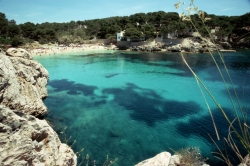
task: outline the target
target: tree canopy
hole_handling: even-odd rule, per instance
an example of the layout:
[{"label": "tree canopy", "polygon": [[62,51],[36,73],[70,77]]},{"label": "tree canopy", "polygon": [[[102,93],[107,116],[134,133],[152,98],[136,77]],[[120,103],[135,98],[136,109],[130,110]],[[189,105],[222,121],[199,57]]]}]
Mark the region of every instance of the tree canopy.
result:
[{"label": "tree canopy", "polygon": [[[15,20],[8,20],[5,15],[6,14],[0,12],[0,44],[10,44],[15,39],[15,44],[18,44],[29,41],[39,41],[40,43],[57,42],[61,43],[68,42],[76,42],[81,43],[85,40],[96,38],[101,39],[110,38],[115,39],[117,33],[125,30],[125,36],[132,38],[139,38],[143,37],[147,39],[155,38],[156,34],[164,34],[177,32],[180,34],[184,35],[189,32],[193,25],[189,22],[185,22],[181,20],[177,12],[171,12],[157,11],[159,12],[138,13],[128,16],[119,16],[100,19],[71,21],[67,23],[49,23],[47,22],[39,24],[28,22],[22,24],[16,25]],[[220,40],[226,37],[241,36],[248,32],[245,27],[250,27],[250,13],[247,13],[241,16],[218,16],[206,13],[207,16],[212,19],[205,24],[211,29],[218,27],[220,29],[216,33]],[[207,33],[202,24],[202,23],[197,15],[192,15],[195,25],[201,34],[206,35]]]}]

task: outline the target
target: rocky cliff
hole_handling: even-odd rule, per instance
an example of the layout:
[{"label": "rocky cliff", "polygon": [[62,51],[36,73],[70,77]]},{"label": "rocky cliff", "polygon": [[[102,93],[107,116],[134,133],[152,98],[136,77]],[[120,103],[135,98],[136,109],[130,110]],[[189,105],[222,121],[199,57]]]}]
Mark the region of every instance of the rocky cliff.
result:
[{"label": "rocky cliff", "polygon": [[48,73],[46,69],[39,63],[35,61],[31,60],[31,56],[25,49],[19,49],[11,48],[7,50],[6,54],[2,52],[0,54],[0,104],[10,108],[11,109],[22,111],[22,112],[37,116],[42,116],[48,111],[42,100],[43,98],[47,97],[47,91],[46,86],[48,79]]},{"label": "rocky cliff", "polygon": [[29,165],[36,166],[75,166],[77,157],[69,146],[60,142],[58,136],[45,120],[40,120],[34,116],[42,116],[48,111],[42,100],[47,96],[47,91],[46,87],[49,76],[47,71],[40,63],[33,61],[31,55],[24,49],[9,48],[6,53],[0,50],[0,139],[0,166],[25,166]]},{"label": "rocky cliff", "polygon": [[0,166],[25,166],[29,165],[36,166],[36,165],[43,166],[72,166],[76,165],[76,156],[72,150],[66,144],[62,144],[54,130],[51,128],[45,120],[40,120],[31,115],[11,110],[5,107],[0,105],[0,156]]}]

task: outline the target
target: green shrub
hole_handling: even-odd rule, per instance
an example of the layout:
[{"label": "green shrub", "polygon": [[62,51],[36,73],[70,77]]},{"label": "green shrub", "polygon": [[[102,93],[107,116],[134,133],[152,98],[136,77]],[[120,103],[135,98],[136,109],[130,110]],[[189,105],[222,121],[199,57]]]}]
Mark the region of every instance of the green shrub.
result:
[{"label": "green shrub", "polygon": [[15,36],[12,40],[11,44],[13,47],[17,47],[23,44],[24,44],[24,40],[21,38],[17,36]]},{"label": "green shrub", "polygon": [[8,45],[12,45],[11,44],[12,41],[10,39],[0,38],[0,44]]},{"label": "green shrub", "polygon": [[44,38],[43,38],[39,40],[39,43],[42,44],[47,44],[48,42],[48,40]]}]

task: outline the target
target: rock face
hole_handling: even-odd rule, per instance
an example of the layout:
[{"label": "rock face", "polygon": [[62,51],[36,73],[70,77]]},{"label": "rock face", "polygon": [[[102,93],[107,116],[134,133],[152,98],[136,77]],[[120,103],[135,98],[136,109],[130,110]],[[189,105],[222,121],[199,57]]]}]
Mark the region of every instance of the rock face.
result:
[{"label": "rock face", "polygon": [[[134,166],[181,166],[190,165],[190,162],[189,164],[181,163],[181,156],[179,155],[172,155],[168,152],[162,152],[149,159],[147,159],[141,162]],[[194,163],[191,165],[204,166],[209,166],[202,161],[198,163]]]},{"label": "rock face", "polygon": [[[31,56],[25,49],[19,49],[11,48],[7,50],[6,54],[0,50],[0,139],[0,166],[25,166],[29,165],[40,166],[75,166],[77,157],[69,146],[60,142],[58,136],[45,120],[40,120],[31,115],[42,116],[48,111],[42,100],[47,96],[47,91],[46,87],[49,76],[47,71],[40,63],[33,61]],[[17,111],[11,111],[13,110],[19,110]]]},{"label": "rock face", "polygon": [[173,43],[167,46],[166,45],[166,50],[173,52],[208,52],[209,50],[212,51],[212,52],[217,50],[218,49],[216,48],[221,49],[223,48],[219,45],[216,45],[214,44],[210,41],[206,39],[200,40],[202,39],[190,38],[185,38],[182,43],[177,44],[173,44]]},{"label": "rock face", "polygon": [[145,160],[141,162],[134,166],[168,166],[170,162],[171,156],[172,155],[168,152],[164,152],[157,154],[155,157]]},{"label": "rock face", "polygon": [[20,49],[11,48],[7,50],[6,55],[0,52],[0,104],[13,109],[21,111],[25,113],[31,114],[35,116],[40,116],[44,115],[47,111],[47,109],[42,100],[43,98],[47,97],[47,91],[46,87],[49,76],[47,70],[39,63],[35,61],[31,60],[31,56],[26,50]]},{"label": "rock face", "polygon": [[31,115],[19,112],[13,111],[1,105],[0,106],[0,157],[0,166],[25,166],[29,165],[40,166],[76,166],[76,156],[72,150],[66,144],[62,144],[59,139],[57,135],[45,120],[40,120]]},{"label": "rock face", "polygon": [[6,53],[8,56],[17,57],[19,57],[27,59],[32,59],[32,58],[31,54],[24,49],[20,48],[9,48]]},{"label": "rock face", "polygon": [[159,42],[155,43],[152,45],[144,45],[129,47],[129,50],[134,51],[144,51],[148,52],[159,51],[180,52],[205,52],[212,51],[210,52],[217,51],[217,49],[223,49],[221,45],[217,45],[213,44],[210,40],[204,38],[204,39],[192,37],[189,38],[185,38],[181,43],[177,38],[177,43],[174,43],[175,39],[173,39],[173,42],[168,42],[170,43],[164,42]]}]

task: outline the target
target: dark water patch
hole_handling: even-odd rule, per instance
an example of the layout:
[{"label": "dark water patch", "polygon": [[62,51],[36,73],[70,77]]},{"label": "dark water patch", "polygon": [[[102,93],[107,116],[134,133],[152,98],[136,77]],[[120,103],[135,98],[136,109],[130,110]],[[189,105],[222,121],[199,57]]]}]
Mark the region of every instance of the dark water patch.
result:
[{"label": "dark water patch", "polygon": [[[207,73],[209,73],[211,78],[208,80],[213,81],[222,81],[221,77],[215,63],[211,57],[210,55],[202,55],[194,57],[187,55],[185,55],[185,58],[190,67],[197,73],[202,70],[207,70]],[[249,69],[249,58],[242,56],[238,57],[237,55],[228,55],[228,54],[222,57],[226,65],[231,71],[229,69],[229,74],[230,72],[235,71],[231,74],[233,75],[237,69],[244,73],[244,69],[245,71]],[[225,71],[224,65],[220,57],[216,52],[213,56],[219,68],[224,76],[225,76],[227,82],[228,79],[226,78],[227,76],[226,69]]]},{"label": "dark water patch", "polygon": [[[187,122],[178,123],[177,127],[179,134],[180,132],[183,136],[188,137],[191,135],[196,135],[200,137],[202,137],[207,140],[207,141],[212,143],[212,142],[208,135],[209,134],[211,135],[213,139],[216,139],[215,131],[214,128],[210,114],[206,114],[208,115],[198,117],[194,117],[192,118]],[[229,124],[228,123],[223,115],[219,109],[214,109],[212,110],[215,123],[216,125],[219,130],[219,134],[221,138],[226,137],[227,137]],[[232,121],[236,118],[235,117],[233,112],[234,111],[228,108],[224,108],[224,110],[226,113],[230,121]],[[240,129],[236,121],[235,123],[234,123],[237,129]],[[203,111],[207,111],[209,110],[205,110]]]},{"label": "dark water patch", "polygon": [[[218,70],[216,66],[211,66],[206,68],[200,69],[202,70],[197,70],[197,67],[194,67],[194,71],[196,71],[196,73],[201,79],[203,76],[199,74],[199,71],[201,71],[207,73],[207,76],[204,78],[203,79],[207,81],[216,82],[218,81],[222,83],[220,84],[224,84],[223,78],[221,77],[223,76],[226,83],[230,85],[231,83],[230,78],[235,86],[240,86],[244,84],[245,83],[250,83],[249,74],[248,70],[244,70],[244,69],[238,71],[234,69],[230,68],[232,69],[227,68],[227,71],[224,67],[220,67],[220,72]],[[219,73],[221,72],[221,74]],[[222,76],[220,75],[222,74]]]},{"label": "dark water patch", "polygon": [[119,73],[114,73],[112,74],[106,74],[105,77],[108,78],[109,78],[119,75]]},{"label": "dark water patch", "polygon": [[[201,74],[197,73],[198,77],[199,77],[204,80],[211,82],[221,82],[221,85],[223,85],[225,80],[226,85],[227,84],[230,84],[230,77],[229,79],[228,74],[224,68],[221,68],[219,73],[218,69],[215,67],[211,67],[201,70],[207,74],[207,76],[203,77]],[[239,80],[235,79],[235,77],[231,71],[229,71],[232,80],[235,80],[234,83],[235,81],[234,85],[236,85],[241,84],[238,82],[242,80]],[[221,76],[222,73],[223,79]],[[221,75],[220,73],[221,71]],[[224,78],[224,82],[223,80]]]},{"label": "dark water patch", "polygon": [[75,91],[77,90],[70,90],[66,93],[72,95],[77,95],[82,93]]},{"label": "dark water patch", "polygon": [[87,57],[93,57],[106,56],[112,56],[115,54],[111,53],[91,53],[89,54],[85,55],[87,54],[83,55],[78,55],[74,57],[84,57],[82,58]]},{"label": "dark water patch", "polygon": [[[181,56],[182,55],[178,53],[172,54],[174,53],[144,53],[142,57],[142,54],[132,54],[126,53],[128,54],[122,54],[126,60],[127,61],[131,63],[142,63],[149,66],[164,67],[175,69],[180,71],[180,76],[187,77],[193,77],[192,73],[190,71],[187,66],[184,62]],[[204,54],[193,56],[189,54],[185,54],[187,55],[184,55],[185,59],[193,70],[198,72],[199,71],[205,68],[215,66],[215,65],[210,56],[211,55]],[[166,62],[164,63],[161,62]]]},{"label": "dark water patch", "polygon": [[54,88],[56,92],[63,91],[67,91],[67,94],[71,94],[76,95],[74,94],[79,94],[79,91],[83,93],[85,96],[89,96],[94,94],[94,90],[98,88],[95,86],[90,86],[82,84],[77,84],[73,81],[70,81],[66,79],[62,79],[60,80],[53,80],[49,81],[48,85]]},{"label": "dark water patch", "polygon": [[[233,100],[234,98],[234,103],[237,109],[239,108],[237,100],[239,100],[239,104],[240,104],[242,108],[245,104],[247,106],[249,104],[250,100],[249,96],[250,92],[250,87],[247,85],[243,85],[241,86],[234,86],[234,88],[231,86],[230,86],[227,91],[226,89],[222,91],[222,95],[223,94],[229,98],[230,98],[229,93],[228,95],[228,90],[230,94],[232,98]],[[230,104],[233,108],[233,106],[230,101],[229,106]]]},{"label": "dark water patch", "polygon": [[94,57],[92,56],[97,57],[101,54],[99,54],[95,53],[97,54],[93,54],[81,55],[77,57]]},{"label": "dark water patch", "polygon": [[122,137],[122,133],[117,130],[109,130],[107,138],[108,137],[114,138],[118,138]]},{"label": "dark water patch", "polygon": [[[55,114],[54,115],[55,111],[59,110],[64,109],[65,104],[68,103],[69,103],[69,99],[65,97],[62,97],[49,95],[44,101],[44,104],[47,106],[49,106],[48,109],[47,117],[49,117],[53,115],[57,116],[59,115]],[[49,93],[50,95],[50,92]]]},{"label": "dark water patch", "polygon": [[161,52],[155,53],[145,52],[142,54],[143,53],[138,53],[136,54],[128,52],[129,53],[121,53],[119,54],[128,59],[136,60],[137,59],[147,62],[152,61],[164,61],[173,59],[173,57],[175,57],[179,58],[180,56],[180,54],[176,53],[177,54],[169,53],[159,53]]},{"label": "dark water patch", "polygon": [[[184,122],[178,123],[176,127],[177,127],[178,133],[179,133],[188,138],[189,137],[193,135],[195,135],[199,137],[202,137],[210,143],[212,150],[212,152],[216,152],[219,153],[218,149],[217,148],[212,140],[213,139],[223,152],[229,156],[229,158],[233,163],[233,165],[237,165],[240,163],[234,152],[224,142],[224,138],[228,138],[229,130],[229,124],[226,120],[224,116],[222,114],[219,109],[214,109],[213,111],[212,109],[214,119],[219,133],[220,140],[217,139],[212,121],[211,117],[209,114],[204,116],[196,117],[191,118],[188,122]],[[232,135],[236,144],[240,150],[243,155],[247,154],[245,150],[239,141],[235,134],[232,133]],[[215,158],[211,157],[207,162],[208,164],[213,165],[225,165],[225,163],[219,161]],[[223,110],[226,112],[227,116],[231,122],[235,119],[234,112],[230,109],[227,108]],[[239,125],[238,121],[236,120],[233,124],[236,130],[242,135]],[[211,135],[212,139],[208,136]],[[231,131],[233,131],[232,128]]]},{"label": "dark water patch", "polygon": [[166,72],[152,71],[147,71],[142,73],[156,74],[169,75],[173,75],[183,77],[189,77],[193,76],[191,72],[177,72],[179,73],[175,72]]},{"label": "dark water patch", "polygon": [[96,86],[92,86],[81,84],[75,84],[74,88],[79,91],[80,91],[86,96],[93,95],[94,94],[94,90],[98,88]]},{"label": "dark water patch", "polygon": [[[230,75],[232,78],[233,82],[235,82],[235,84],[239,85],[238,82],[242,80],[249,70],[250,66],[249,59],[250,61],[250,57],[243,54],[243,52],[239,52],[241,53],[233,53],[235,54],[227,53],[223,54],[223,59],[226,65]],[[211,64],[212,64],[209,69],[206,69],[211,75],[209,79],[207,79],[211,81],[216,80],[222,81],[221,77],[218,70],[215,65],[213,61]],[[225,70],[224,63],[223,65],[222,61],[218,55],[214,56],[223,75],[224,75],[227,82],[229,81],[227,74]],[[205,60],[207,61],[210,60],[206,58]]]},{"label": "dark water patch", "polygon": [[107,103],[106,100],[98,100],[100,101],[95,101],[94,104],[96,106],[103,104],[106,104]]},{"label": "dark water patch", "polygon": [[64,103],[68,100],[65,98],[60,98],[56,96],[53,96],[49,95],[44,101],[46,105],[46,102],[51,101],[53,101],[50,106],[57,106],[61,104],[62,103]]},{"label": "dark water patch", "polygon": [[170,72],[166,72],[152,71],[147,71],[142,73],[156,74],[165,74],[163,75],[172,74]]},{"label": "dark water patch", "polygon": [[229,64],[230,68],[233,68],[235,70],[249,70],[250,68],[250,62],[232,62]]},{"label": "dark water patch", "polygon": [[114,95],[114,101],[128,110],[132,111],[130,115],[132,119],[139,121],[145,122],[149,126],[153,127],[156,122],[165,121],[170,118],[177,118],[189,115],[190,114],[195,114],[200,111],[200,107],[197,103],[193,102],[182,102],[171,100],[167,100],[165,99],[154,91],[149,89],[141,88],[132,83],[127,83],[125,88],[108,88],[103,90],[103,94],[110,94]]},{"label": "dark water patch", "polygon": [[48,83],[48,85],[56,89],[54,90],[57,92],[62,91],[69,90],[69,87],[71,87],[75,84],[74,83],[73,81],[69,81],[66,79],[63,79],[59,80],[50,80]]}]

